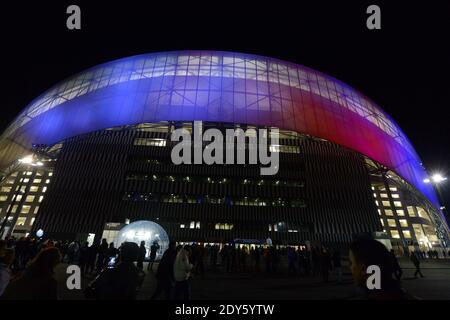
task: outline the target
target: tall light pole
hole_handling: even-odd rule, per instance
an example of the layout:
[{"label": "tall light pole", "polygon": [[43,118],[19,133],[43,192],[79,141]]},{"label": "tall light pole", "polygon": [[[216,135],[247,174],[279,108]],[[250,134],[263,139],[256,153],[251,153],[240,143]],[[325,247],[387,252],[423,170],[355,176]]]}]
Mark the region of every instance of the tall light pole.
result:
[{"label": "tall light pole", "polygon": [[450,225],[450,217],[448,216],[448,212],[442,194],[440,186],[447,181],[447,177],[440,173],[435,173],[430,176],[430,177],[423,180],[423,182],[428,184],[432,184],[438,195],[438,199],[441,205],[440,209],[441,209],[444,214],[444,218],[447,220],[447,224]]},{"label": "tall light pole", "polygon": [[445,177],[440,173],[435,173],[430,176],[430,177],[423,180],[423,182],[429,184],[431,183],[435,188],[438,194],[439,199],[440,203],[444,205],[443,209],[444,207],[445,209],[445,204],[444,204],[442,195],[440,187],[440,185],[444,183],[447,179],[447,177]]}]

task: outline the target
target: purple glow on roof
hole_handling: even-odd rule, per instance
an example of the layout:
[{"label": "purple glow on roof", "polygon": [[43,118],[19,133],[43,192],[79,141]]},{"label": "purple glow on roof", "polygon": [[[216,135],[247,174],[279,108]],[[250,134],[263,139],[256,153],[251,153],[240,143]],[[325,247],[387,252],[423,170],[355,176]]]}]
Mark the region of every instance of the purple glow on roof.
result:
[{"label": "purple glow on roof", "polygon": [[391,118],[366,97],[340,81],[306,67],[266,57],[228,52],[202,51],[181,51],[136,56],[106,63],[80,73],[56,85],[30,103],[3,134],[0,143],[0,165],[4,166],[18,154],[8,154],[8,144],[17,143],[30,148],[32,143],[53,144],[73,136],[115,126],[172,120],[177,121],[192,121],[196,120],[272,126],[320,137],[357,151],[390,168],[418,189],[439,209],[439,204],[433,188],[422,181],[428,176],[420,164],[420,160],[407,138]]}]

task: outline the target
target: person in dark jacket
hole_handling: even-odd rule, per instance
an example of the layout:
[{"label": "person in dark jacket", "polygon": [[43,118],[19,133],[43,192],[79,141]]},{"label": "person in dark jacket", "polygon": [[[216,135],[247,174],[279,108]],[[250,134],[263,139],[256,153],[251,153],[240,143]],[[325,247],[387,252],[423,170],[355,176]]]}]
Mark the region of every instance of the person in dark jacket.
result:
[{"label": "person in dark jacket", "polygon": [[417,278],[418,273],[422,279],[424,277],[421,271],[420,266],[420,261],[417,257],[417,254],[414,252],[412,252],[410,258],[411,261],[414,265],[416,269],[414,275],[415,278]]},{"label": "person in dark jacket", "polygon": [[[382,243],[376,240],[367,238],[356,239],[351,245],[349,252],[350,267],[354,283],[360,288],[362,295],[358,298],[370,300],[405,300],[414,299],[416,298],[406,293],[400,286],[399,282],[392,278],[392,261],[388,250]],[[371,289],[368,287],[367,280],[371,275],[368,271],[369,266],[378,266],[380,273],[380,289],[375,288]]]},{"label": "person in dark jacket", "polygon": [[5,291],[1,299],[10,300],[57,300],[57,282],[53,276],[55,267],[61,262],[61,255],[59,251],[56,247],[50,247],[40,251],[38,254],[28,265],[21,276],[10,282]]},{"label": "person in dark jacket", "polygon": [[338,283],[342,283],[342,268],[341,255],[339,250],[335,250],[333,253],[332,257],[333,267],[337,275],[337,281]]},{"label": "person in dark jacket", "polygon": [[396,279],[399,280],[401,279],[403,272],[401,268],[397,258],[395,254],[393,249],[391,249],[390,252],[390,257],[391,255],[393,273]]},{"label": "person in dark jacket", "polygon": [[94,242],[88,249],[88,257],[87,268],[86,273],[90,273],[89,274],[95,271],[95,264],[97,255],[99,250],[99,246],[98,242]]},{"label": "person in dark jacket", "polygon": [[78,264],[80,268],[81,272],[81,274],[84,276],[86,274],[88,262],[88,257],[89,243],[87,242],[85,242],[81,247],[79,251],[79,255]]},{"label": "person in dark jacket", "polygon": [[147,251],[145,247],[145,241],[141,241],[139,249],[139,254],[137,262],[137,265],[138,269],[143,270],[143,262],[144,262]]},{"label": "person in dark jacket", "polygon": [[331,267],[331,258],[330,254],[326,248],[322,248],[318,255],[319,259],[319,263],[322,276],[324,282],[328,282],[329,280],[329,274]]},{"label": "person in dark jacket", "polygon": [[157,286],[155,291],[151,298],[152,301],[157,298],[160,294],[164,292],[166,300],[170,300],[173,286],[174,282],[175,283],[173,271],[174,263],[177,252],[175,248],[175,242],[170,242],[168,249],[164,253],[159,264],[156,274]]},{"label": "person in dark jacket", "polygon": [[107,261],[108,244],[106,239],[102,239],[102,242],[98,250],[97,263],[97,274],[99,274],[101,272],[105,265]]},{"label": "person in dark jacket", "polygon": [[139,253],[139,247],[136,243],[130,242],[125,242],[120,246],[119,262],[113,267],[104,269],[94,281],[88,285],[85,294],[88,299],[103,300],[135,300],[137,295],[137,290],[139,286],[139,273],[137,268],[134,264],[138,257]]},{"label": "person in dark jacket", "polygon": [[150,248],[150,261],[148,265],[147,270],[149,270],[153,271],[153,265],[156,259],[157,253],[160,247],[157,241],[154,241],[151,247]]}]

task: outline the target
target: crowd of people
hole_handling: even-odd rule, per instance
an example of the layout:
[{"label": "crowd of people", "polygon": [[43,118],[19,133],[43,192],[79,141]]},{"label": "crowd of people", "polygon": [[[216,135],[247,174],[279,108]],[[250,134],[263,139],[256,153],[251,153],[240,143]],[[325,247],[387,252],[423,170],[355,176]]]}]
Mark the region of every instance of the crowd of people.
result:
[{"label": "crowd of people", "polygon": [[[156,289],[150,299],[160,298],[182,300],[190,299],[190,282],[193,277],[203,278],[206,270],[230,273],[247,272],[274,274],[283,273],[305,277],[320,276],[324,282],[329,282],[330,272],[334,271],[336,281],[342,284],[342,274],[343,258],[340,251],[318,246],[308,249],[304,246],[295,247],[255,246],[232,244],[204,246],[200,244],[177,245],[171,242],[154,270],[154,263],[160,247],[155,240],[148,251],[143,240],[139,245],[127,241],[118,248],[104,239],[99,244],[75,241],[57,241],[27,238],[15,239],[11,237],[5,240],[0,240],[0,299],[57,299],[57,283],[53,275],[55,267],[61,262],[78,265],[84,278],[95,277],[84,290],[87,299],[135,299],[145,276],[144,262],[149,260],[147,271],[154,273],[157,282]],[[370,263],[383,266],[383,278],[395,292],[394,297],[400,293],[398,284],[402,277],[403,271],[393,251],[389,252],[382,244],[374,240],[362,240],[353,242],[349,252],[350,269],[357,285],[364,277],[355,266],[359,264],[365,266]],[[408,256],[416,269],[414,276],[424,277],[420,268],[420,261],[426,258],[436,257],[432,251],[424,255],[419,251],[414,251]]]}]

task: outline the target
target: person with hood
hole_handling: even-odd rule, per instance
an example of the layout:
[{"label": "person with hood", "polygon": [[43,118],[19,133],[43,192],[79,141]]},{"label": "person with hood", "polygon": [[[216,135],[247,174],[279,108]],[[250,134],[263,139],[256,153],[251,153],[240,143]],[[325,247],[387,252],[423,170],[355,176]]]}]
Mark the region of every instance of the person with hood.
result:
[{"label": "person with hood", "polygon": [[[385,246],[380,242],[376,240],[367,238],[356,239],[351,245],[349,252],[350,268],[354,282],[360,289],[362,294],[359,298],[369,300],[409,300],[415,298],[405,292],[400,286],[399,281],[394,280],[392,277],[393,272],[391,255]],[[380,288],[368,288],[367,281],[371,274],[367,272],[369,266],[377,266],[380,271]]]},{"label": "person with hood", "polygon": [[189,246],[185,246],[184,248],[180,250],[176,256],[173,267],[174,277],[175,280],[174,297],[175,300],[190,300],[190,285],[189,281],[193,267],[189,260],[191,255],[191,249]]}]

